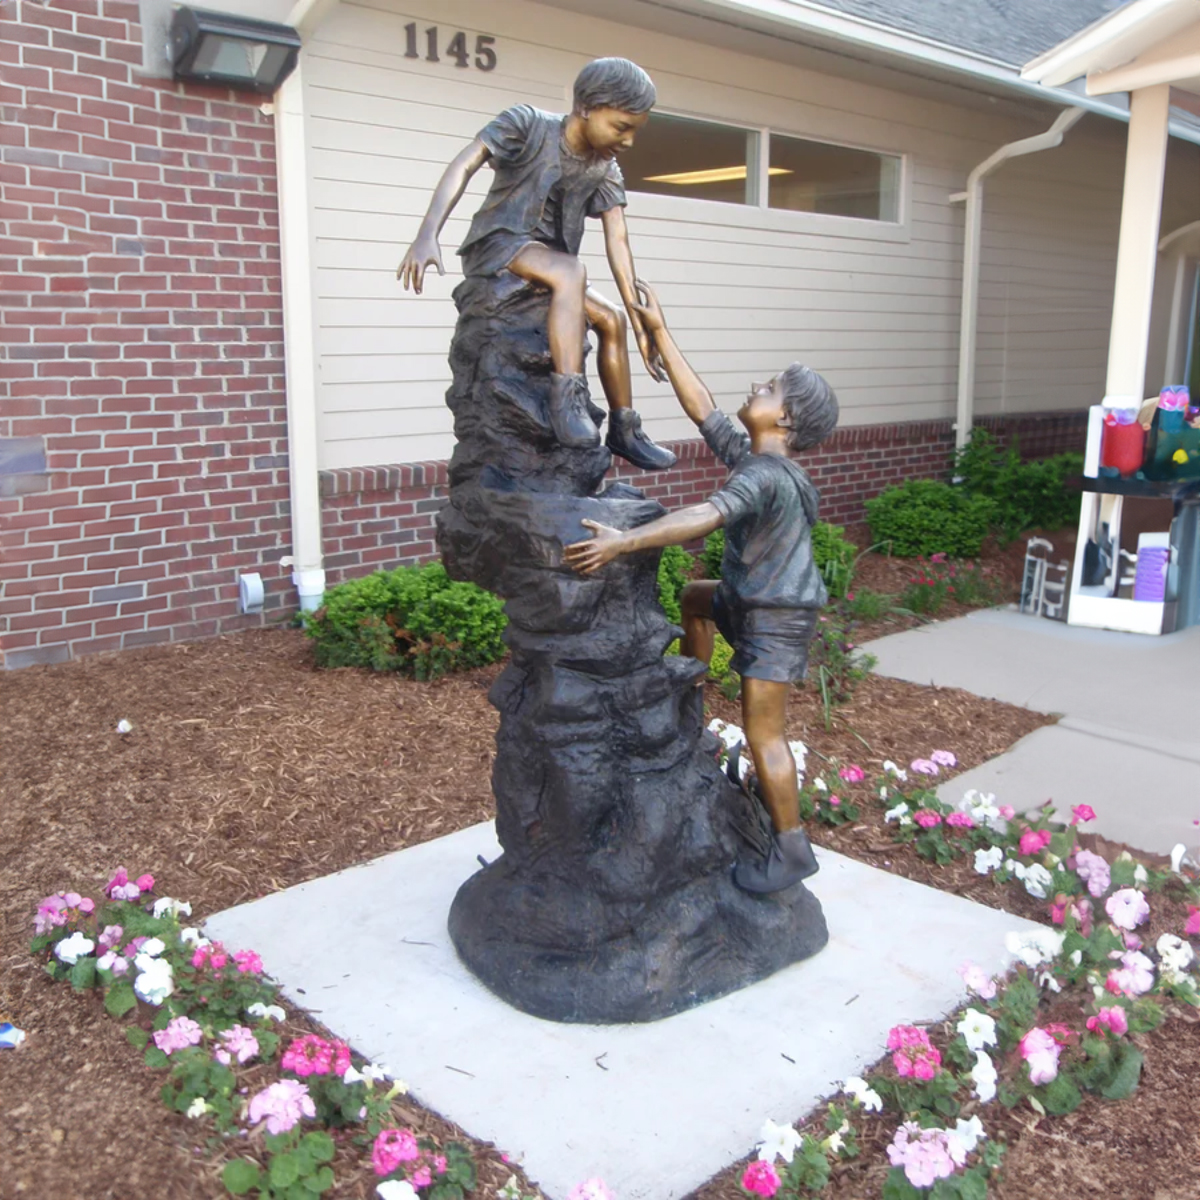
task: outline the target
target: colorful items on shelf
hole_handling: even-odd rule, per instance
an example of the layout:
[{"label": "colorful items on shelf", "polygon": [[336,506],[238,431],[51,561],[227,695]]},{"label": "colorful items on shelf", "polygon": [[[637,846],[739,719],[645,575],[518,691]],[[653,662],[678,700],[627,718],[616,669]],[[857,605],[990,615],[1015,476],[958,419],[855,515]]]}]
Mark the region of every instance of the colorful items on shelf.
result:
[{"label": "colorful items on shelf", "polygon": [[1105,407],[1100,456],[1100,466],[1123,476],[1131,475],[1142,467],[1145,450],[1145,430],[1137,421],[1137,408],[1132,408]]}]

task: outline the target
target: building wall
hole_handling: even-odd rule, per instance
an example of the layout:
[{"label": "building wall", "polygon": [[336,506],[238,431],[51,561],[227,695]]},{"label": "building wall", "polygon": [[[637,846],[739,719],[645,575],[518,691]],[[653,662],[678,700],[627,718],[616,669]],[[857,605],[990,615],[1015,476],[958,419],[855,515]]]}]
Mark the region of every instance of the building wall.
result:
[{"label": "building wall", "polygon": [[45,470],[0,476],[0,648],[7,666],[56,661],[83,653],[207,635],[260,622],[237,614],[238,570],[266,571],[269,611],[284,604],[282,572],[272,566],[290,542],[277,207],[272,122],[258,98],[143,78],[138,4],[119,0],[17,0],[0,8],[3,122],[0,128],[0,331],[5,359],[0,386],[0,438],[21,439],[45,456]]}]

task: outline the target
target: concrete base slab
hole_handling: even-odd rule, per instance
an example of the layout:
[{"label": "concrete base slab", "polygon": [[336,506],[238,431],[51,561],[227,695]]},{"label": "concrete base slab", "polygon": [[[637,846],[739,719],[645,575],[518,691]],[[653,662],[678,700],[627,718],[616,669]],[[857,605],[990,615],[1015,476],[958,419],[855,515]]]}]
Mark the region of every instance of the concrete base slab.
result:
[{"label": "concrete base slab", "polygon": [[1097,820],[1085,828],[1149,852],[1168,853],[1177,842],[1192,848],[1200,841],[1200,830],[1192,823],[1200,814],[1200,761],[1114,738],[1109,730],[1064,718],[1058,725],[1041,728],[1021,740],[1009,751],[939,787],[938,796],[947,803],[956,803],[968,788],[994,794],[1001,803],[1010,804],[1020,812],[1051,801],[1065,820],[1073,805],[1087,803],[1097,810]]},{"label": "concrete base slab", "polygon": [[795,1120],[883,1053],[887,1031],[893,1024],[938,1018],[964,998],[957,968],[970,959],[997,973],[1008,965],[1003,936],[1030,923],[821,850],[821,873],[810,882],[826,913],[832,940],[822,952],[742,991],[654,1024],[615,1026],[559,1025],[522,1014],[491,995],[458,961],[446,931],[446,915],[458,885],[477,867],[477,855],[493,858],[500,850],[487,823],[225,911],[208,920],[205,933],[232,948],[256,948],[289,999],[409,1085],[416,1099],[515,1156],[550,1197],[559,1200],[580,1180],[599,1175],[625,1200],[668,1200],[685,1194],[751,1150],[764,1119]]}]

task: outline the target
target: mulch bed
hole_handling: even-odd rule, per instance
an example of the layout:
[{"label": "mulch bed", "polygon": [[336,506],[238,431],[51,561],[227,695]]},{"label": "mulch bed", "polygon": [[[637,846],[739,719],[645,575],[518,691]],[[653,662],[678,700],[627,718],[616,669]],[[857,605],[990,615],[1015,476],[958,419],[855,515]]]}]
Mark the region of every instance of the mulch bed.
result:
[{"label": "mulch bed", "polygon": [[[159,892],[191,900],[197,917],[490,818],[490,770],[497,717],[485,698],[498,666],[425,685],[351,670],[316,672],[301,634],[274,629],[186,645],[134,651],[6,675],[0,693],[0,738],[6,767],[0,780],[0,1015],[26,1030],[29,1039],[15,1052],[0,1052],[0,1196],[60,1200],[164,1200],[225,1197],[217,1161],[197,1142],[198,1126],[170,1112],[157,1096],[162,1077],[146,1069],[97,1000],[50,981],[26,950],[37,900],[61,888],[98,891],[116,865],[156,874]],[[1149,1038],[1144,1083],[1134,1100],[1114,1106],[1090,1099],[1073,1116],[1049,1122],[991,1105],[990,1120],[1010,1141],[1006,1180],[996,1196],[1072,1200],[1089,1195],[1167,1200],[1198,1195],[1200,1095],[1188,1085],[1200,1063],[1200,1028],[1187,1012]],[[984,761],[1046,721],[1041,715],[958,692],[869,677],[828,729],[813,689],[795,693],[789,715],[789,735],[805,740],[814,756],[857,761],[870,771],[888,757],[903,761],[936,748],[954,749],[964,770]],[[1042,920],[1040,905],[975,875],[966,862],[937,870],[887,839],[874,807],[856,827],[816,828],[816,840],[892,871]],[[343,1149],[336,1164],[339,1197],[373,1197],[373,1180],[363,1155]],[[512,1169],[493,1148],[474,1143],[481,1171],[480,1194],[490,1196]],[[407,1103],[402,1116],[420,1132],[471,1141],[434,1114]],[[878,1194],[878,1182],[854,1168],[842,1172],[833,1194],[840,1200]],[[711,714],[737,721],[738,706],[709,688]],[[709,1200],[737,1194],[727,1172],[700,1191]],[[881,1121],[863,1138],[865,1147],[891,1138]],[[287,1032],[317,1028],[298,1016]],[[115,732],[120,719],[132,721],[132,734]]]}]

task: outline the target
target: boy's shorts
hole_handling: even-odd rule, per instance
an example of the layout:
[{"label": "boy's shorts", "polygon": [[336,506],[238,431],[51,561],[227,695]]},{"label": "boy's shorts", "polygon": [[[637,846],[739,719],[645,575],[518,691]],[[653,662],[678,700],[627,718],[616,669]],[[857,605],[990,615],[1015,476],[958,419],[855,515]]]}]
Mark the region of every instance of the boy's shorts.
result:
[{"label": "boy's shorts", "polygon": [[786,683],[801,681],[807,673],[809,648],[815,629],[818,613],[816,608],[746,608],[726,602],[718,589],[713,599],[713,619],[719,631],[734,650],[730,665],[740,676]]}]

